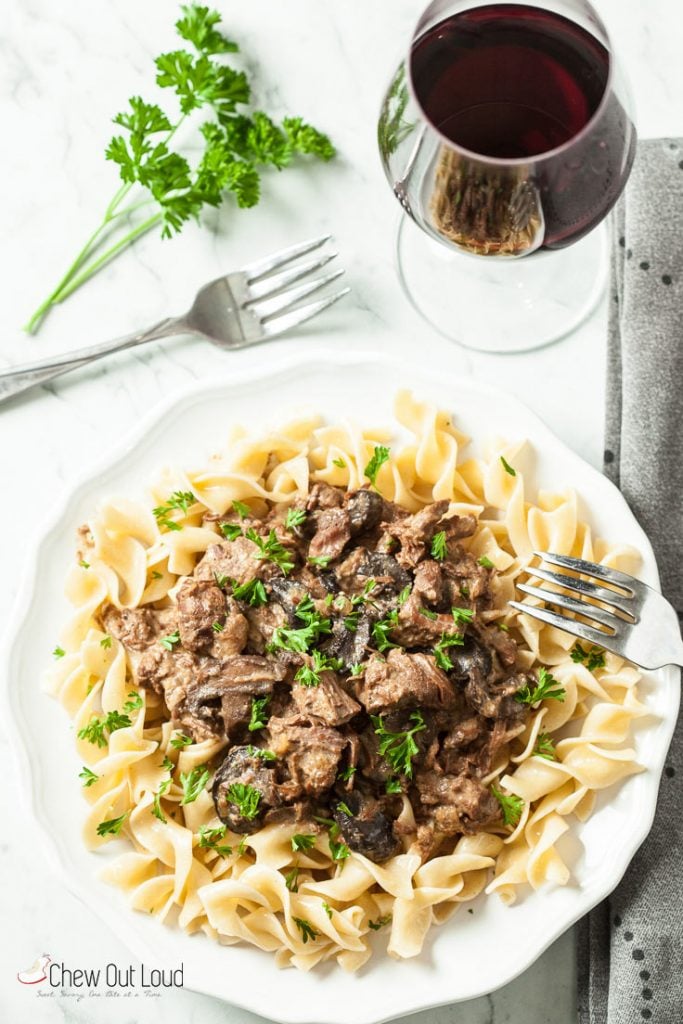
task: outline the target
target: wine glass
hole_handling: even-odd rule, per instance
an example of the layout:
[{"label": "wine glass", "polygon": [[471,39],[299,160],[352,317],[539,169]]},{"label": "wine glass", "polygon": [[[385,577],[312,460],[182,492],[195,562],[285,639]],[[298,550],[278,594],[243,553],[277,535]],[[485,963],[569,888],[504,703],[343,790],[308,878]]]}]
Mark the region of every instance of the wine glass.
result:
[{"label": "wine glass", "polygon": [[486,0],[435,0],[424,11],[413,34],[409,54],[399,67],[384,98],[378,126],[379,147],[386,175],[406,213],[399,227],[398,257],[401,280],[414,305],[440,332],[470,348],[507,353],[540,347],[567,335],[592,311],[602,294],[607,276],[607,240],[603,220],[620,195],[633,163],[636,139],[629,98],[604,23],[587,0],[545,0],[542,6],[523,0],[510,4]]}]

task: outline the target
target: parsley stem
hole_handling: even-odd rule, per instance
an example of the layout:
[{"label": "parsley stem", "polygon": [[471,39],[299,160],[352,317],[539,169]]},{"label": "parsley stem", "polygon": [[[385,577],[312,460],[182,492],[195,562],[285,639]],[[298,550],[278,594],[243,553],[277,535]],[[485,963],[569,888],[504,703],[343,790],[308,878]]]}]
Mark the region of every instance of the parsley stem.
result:
[{"label": "parsley stem", "polygon": [[139,237],[160,223],[162,219],[162,214],[157,212],[134,228],[87,266],[76,277],[71,279],[60,291],[53,300],[52,304],[60,303],[94,275],[97,271],[120,251]]}]

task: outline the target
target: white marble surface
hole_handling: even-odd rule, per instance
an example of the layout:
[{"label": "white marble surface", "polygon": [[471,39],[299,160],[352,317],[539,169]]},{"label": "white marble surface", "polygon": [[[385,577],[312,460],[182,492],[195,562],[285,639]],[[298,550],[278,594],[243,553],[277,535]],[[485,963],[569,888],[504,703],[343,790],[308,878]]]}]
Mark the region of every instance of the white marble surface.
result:
[{"label": "white marble surface", "polygon": [[[423,0],[252,0],[244,6],[215,0],[253,67],[257,60],[256,93],[269,111],[299,113],[330,132],[341,151],[335,165],[268,176],[263,205],[245,213],[226,206],[200,229],[191,225],[171,243],[149,236],[50,316],[38,338],[28,341],[19,328],[94,224],[116,186],[115,169],[101,157],[112,130],[108,119],[133,94],[152,95],[152,56],[173,46],[176,6],[168,0],[68,0],[7,0],[0,48],[0,115],[4,141],[1,167],[4,200],[0,207],[0,262],[3,286],[0,307],[0,364],[17,363],[124,333],[184,308],[198,284],[287,242],[326,231],[333,232],[354,293],[318,325],[327,340],[352,349],[356,331],[374,331],[376,347],[392,350],[397,360],[417,346],[425,358],[499,384],[526,400],[560,436],[596,466],[601,462],[604,383],[605,304],[571,338],[544,351],[511,357],[466,353],[432,332],[417,316],[399,291],[393,262],[397,208],[384,182],[375,149],[375,123],[380,95]],[[113,359],[18,401],[0,413],[2,587],[0,623],[6,618],[29,537],[55,496],[157,400],[225,365],[269,361],[269,348],[226,356],[204,344],[179,339]],[[2,734],[3,785],[0,789],[0,897],[2,905],[0,1019],[19,1024],[114,1022],[255,1022],[258,1018],[211,999],[183,991],[122,1006],[119,999],[40,998],[13,977],[43,951],[80,966],[132,960],[126,950],[98,924],[97,909],[83,907],[50,877],[17,797],[6,736]],[[681,134],[683,25],[674,1],[597,0],[630,75],[642,135]],[[408,1018],[416,1024],[569,1024],[575,1017],[573,937],[563,937],[522,977],[490,997]],[[284,353],[314,345],[315,332],[277,342]]]}]

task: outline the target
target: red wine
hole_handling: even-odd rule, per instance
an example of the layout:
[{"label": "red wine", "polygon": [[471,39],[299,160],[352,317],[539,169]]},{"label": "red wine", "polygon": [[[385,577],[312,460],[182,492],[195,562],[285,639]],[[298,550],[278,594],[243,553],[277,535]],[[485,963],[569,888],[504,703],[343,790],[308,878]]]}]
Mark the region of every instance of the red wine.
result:
[{"label": "red wine", "polygon": [[470,9],[436,25],[417,42],[412,55],[412,75],[417,97],[429,119],[446,136],[461,147],[489,157],[508,159],[535,156],[564,144],[581,131],[598,108],[605,91],[609,70],[609,53],[603,45],[580,26],[559,15],[533,7],[505,4]]},{"label": "red wine", "polygon": [[[518,195],[521,169],[537,194],[546,247],[558,247],[576,240],[598,223],[617,199],[633,158],[634,130],[610,85],[610,54],[604,45],[583,27],[554,12],[518,4],[499,4],[469,9],[440,22],[421,36],[413,46],[410,70],[416,97],[427,119],[443,136],[471,155],[472,168],[464,169],[468,154],[461,155],[451,197],[469,189],[468,216],[472,221],[474,207],[472,194],[476,184],[491,207],[495,192],[499,208],[504,201],[500,169],[485,179],[486,161],[520,161],[509,195]],[[473,251],[490,251],[481,247],[472,246]],[[475,153],[485,159],[476,162]]]}]

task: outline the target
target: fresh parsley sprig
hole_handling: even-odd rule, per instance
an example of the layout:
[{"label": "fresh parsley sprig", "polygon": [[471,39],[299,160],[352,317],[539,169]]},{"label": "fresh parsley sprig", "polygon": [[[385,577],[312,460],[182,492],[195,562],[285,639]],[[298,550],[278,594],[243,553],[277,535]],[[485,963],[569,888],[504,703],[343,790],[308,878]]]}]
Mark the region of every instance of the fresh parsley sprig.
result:
[{"label": "fresh parsley sprig", "polygon": [[294,567],[293,553],[283,546],[278,539],[274,530],[270,530],[268,538],[262,538],[253,528],[246,531],[245,535],[252,543],[256,545],[259,551],[254,557],[259,560],[267,560],[276,564],[286,576]]},{"label": "fresh parsley sprig", "polygon": [[192,492],[174,491],[167,501],[161,505],[154,508],[153,513],[159,525],[171,531],[178,531],[183,528],[176,520],[169,518],[174,511],[179,511],[182,517],[186,516],[189,509],[197,500]]},{"label": "fresh parsley sprig", "polygon": [[[182,6],[182,16],[176,23],[177,34],[189,47],[160,54],[155,61],[157,86],[175,93],[179,113],[170,117],[161,107],[138,96],[131,97],[127,108],[112,119],[121,131],[112,138],[104,155],[118,167],[121,184],[105,210],[101,222],[50,294],[37,308],[24,329],[34,334],[49,310],[79,288],[102,267],[147,232],[160,227],[163,239],[178,233],[189,219],[198,219],[204,207],[220,207],[226,194],[231,194],[240,208],[255,206],[260,200],[260,169],[269,166],[282,170],[298,155],[308,155],[328,162],[336,153],[328,137],[298,117],[287,117],[278,125],[263,111],[244,112],[252,93],[245,73],[225,63],[225,55],[237,53],[238,46],[219,31],[220,13],[196,3]],[[190,114],[199,109],[207,119],[200,123],[194,139],[188,139],[188,151],[196,151],[197,134],[204,148],[193,166],[178,149],[171,149],[172,140]]]},{"label": "fresh parsley sprig", "polygon": [[86,740],[92,744],[102,748],[107,746],[109,736],[114,732],[122,728],[130,727],[132,722],[128,714],[123,714],[115,710],[109,712],[103,717],[93,715],[87,724],[77,732],[78,738]]},{"label": "fresh parsley sprig", "polygon": [[250,718],[247,729],[251,732],[258,731],[266,727],[268,720],[268,716],[265,711],[266,707],[270,700],[270,694],[260,698],[252,698]]},{"label": "fresh parsley sprig", "polygon": [[379,445],[374,447],[374,452],[372,457],[364,469],[364,476],[368,479],[375,490],[378,490],[376,483],[376,479],[381,466],[389,460],[390,454],[390,449],[385,446]]},{"label": "fresh parsley sprig", "polygon": [[191,769],[190,773],[181,773],[180,778],[183,794],[181,804],[185,805],[195,801],[200,794],[204,789],[208,781],[210,773],[209,769],[204,765],[200,765]]},{"label": "fresh parsley sprig", "polygon": [[241,817],[247,820],[252,820],[258,815],[261,796],[261,792],[251,785],[242,783],[234,783],[228,788],[227,795],[228,799],[233,805],[237,807]]},{"label": "fresh parsley sprig", "polygon": [[514,794],[510,795],[504,793],[492,785],[491,792],[498,801],[500,805],[504,824],[514,827],[519,823],[524,807],[524,802],[522,798]]},{"label": "fresh parsley sprig", "polygon": [[527,684],[515,694],[515,701],[531,706],[543,700],[555,699],[563,703],[566,691],[550,672],[543,666],[538,668],[536,684],[532,685]]},{"label": "fresh parsley sprig", "polygon": [[413,760],[420,751],[414,738],[415,734],[427,728],[426,724],[420,711],[411,712],[410,719],[415,725],[406,730],[395,732],[386,729],[381,716],[370,715],[376,733],[380,739],[379,754],[384,757],[395,773],[411,778],[413,770]]},{"label": "fresh parsley sprig", "polygon": [[200,826],[198,832],[199,842],[198,844],[200,848],[209,849],[216,852],[222,857],[230,856],[233,853],[232,846],[218,842],[225,836],[226,830],[226,825],[222,824],[218,826],[212,827],[205,825]]},{"label": "fresh parsley sprig", "polygon": [[605,668],[605,653],[603,649],[596,645],[592,645],[590,649],[585,650],[578,641],[574,646],[570,654],[571,660],[576,663],[583,663],[589,671],[593,672],[596,668]]}]

